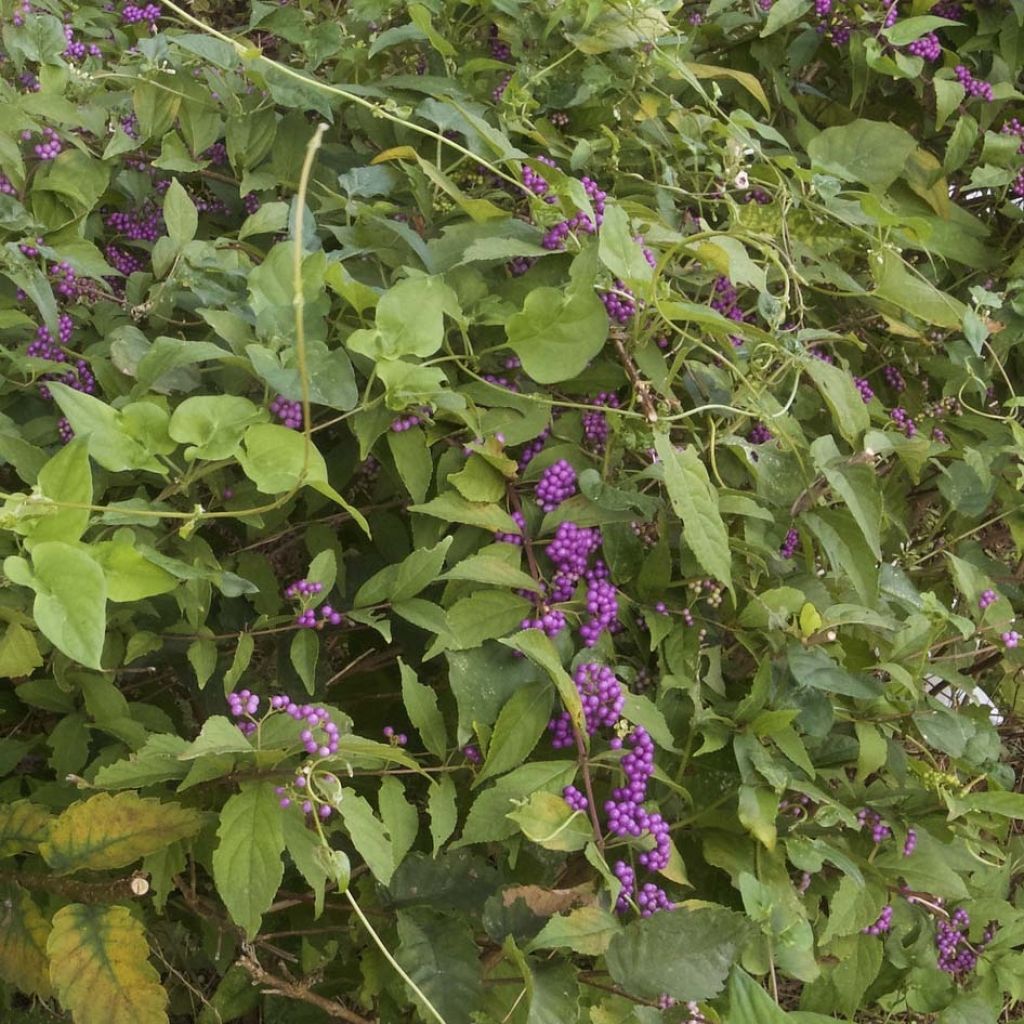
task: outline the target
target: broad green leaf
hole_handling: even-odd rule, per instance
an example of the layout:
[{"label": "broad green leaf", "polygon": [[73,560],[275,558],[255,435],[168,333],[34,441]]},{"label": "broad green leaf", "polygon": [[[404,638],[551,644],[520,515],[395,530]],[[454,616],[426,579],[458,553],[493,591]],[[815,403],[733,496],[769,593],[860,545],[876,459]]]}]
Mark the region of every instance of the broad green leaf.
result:
[{"label": "broad green leaf", "polygon": [[816,168],[847,181],[857,181],[876,188],[886,189],[901,175],[908,158],[917,146],[916,140],[904,129],[893,123],[858,119],[847,124],[827,128],[808,143],[807,152]]},{"label": "broad green leaf", "polygon": [[52,995],[46,946],[50,931],[50,923],[28,892],[16,885],[8,891],[5,903],[4,926],[0,930],[0,979],[24,993],[48,1000]]},{"label": "broad green leaf", "polygon": [[[212,857],[213,875],[217,890],[232,919],[243,928],[250,939],[258,933],[263,915],[272,903],[282,880],[284,871],[282,857],[284,838],[281,817],[283,811],[271,783],[244,784],[241,791],[228,799],[221,812],[217,846]],[[292,813],[300,813],[294,809],[288,809]]]},{"label": "broad green leaf", "polygon": [[539,287],[529,292],[522,311],[509,318],[506,327],[509,345],[522,362],[523,369],[530,378],[540,384],[551,384],[575,378],[603,348],[608,332],[608,319],[602,302],[591,290],[567,293],[555,288]]},{"label": "broad green leaf", "polygon": [[605,211],[599,234],[599,254],[601,261],[615,277],[627,282],[652,280],[653,271],[643,254],[640,242],[635,240],[630,227],[629,217],[618,204],[607,204]]},{"label": "broad green leaf", "polygon": [[456,602],[448,611],[447,616],[451,638],[445,645],[455,649],[464,649],[476,647],[486,640],[502,636],[517,628],[530,611],[531,603],[516,594],[501,590],[482,590]]},{"label": "broad green leaf", "polygon": [[552,698],[550,685],[546,682],[526,687],[515,693],[502,709],[494,726],[485,761],[475,781],[475,787],[495,775],[502,774],[521,764],[537,744],[551,716]]},{"label": "broad green leaf", "polygon": [[50,979],[60,1004],[72,1012],[76,1024],[167,1024],[167,996],[157,972],[148,961],[149,949],[143,924],[125,907],[73,903],[62,908],[54,916],[46,947],[50,962]]},{"label": "broad green leaf", "polygon": [[930,324],[953,329],[960,328],[967,309],[962,302],[938,289],[917,272],[910,270],[900,256],[889,248],[870,254],[868,262],[876,285],[874,294]]},{"label": "broad green leaf", "polygon": [[107,596],[111,602],[132,602],[172,591],[179,585],[179,581],[169,573],[144,557],[133,544],[125,540],[100,541],[91,545],[90,550],[102,569],[106,580]]},{"label": "broad green leaf", "polygon": [[831,693],[868,700],[877,698],[884,688],[882,684],[866,676],[854,675],[842,668],[820,647],[803,647],[792,644],[788,650],[788,664],[795,680],[801,685]]},{"label": "broad green leaf", "polygon": [[589,817],[583,812],[571,810],[562,795],[540,791],[532,794],[527,801],[508,814],[509,818],[517,824],[526,838],[548,850],[570,852],[582,850],[595,837]]},{"label": "broad green leaf", "polygon": [[[37,482],[40,493],[59,506],[63,503],[86,506],[93,503],[93,487],[87,447],[83,440],[75,439],[50,459],[39,471]],[[58,507],[33,522],[27,547],[43,541],[55,540],[72,543],[80,539],[88,524],[90,513],[88,508]]]},{"label": "broad green leaf", "polygon": [[791,1021],[790,1015],[785,1012],[757,982],[737,965],[731,973],[728,989],[729,1009],[729,1020],[741,1021],[745,1024],[786,1024]]},{"label": "broad green leaf", "polygon": [[107,587],[103,569],[83,550],[58,541],[46,541],[35,546],[32,557],[36,594],[33,607],[33,615],[40,630],[62,653],[88,667],[99,669],[105,636]]},{"label": "broad green leaf", "polygon": [[762,38],[773,34],[799,18],[809,10],[812,5],[810,0],[776,0],[769,12],[764,26],[760,34]]},{"label": "broad green leaf", "polygon": [[39,650],[35,635],[19,623],[11,622],[0,637],[0,679],[16,679],[31,675],[34,670],[44,664],[44,660]]},{"label": "broad green leaf", "polygon": [[307,692],[311,695],[315,689],[316,667],[320,651],[319,636],[315,630],[301,629],[294,634],[289,649],[289,658],[293,667],[301,680]]},{"label": "broad green leaf", "polygon": [[351,350],[374,359],[395,360],[404,356],[429,357],[440,348],[444,339],[444,313],[459,315],[458,300],[453,291],[438,277],[418,277],[403,279],[379,297],[376,308],[376,331],[358,333],[349,337],[347,344]]},{"label": "broad green leaf", "polygon": [[261,423],[248,426],[243,439],[243,450],[238,457],[243,471],[262,493],[274,495],[291,492],[306,484],[337,503],[350,514],[368,536],[370,531],[363,515],[343,498],[328,482],[326,463],[317,448],[310,443],[307,453],[306,439],[303,434],[278,425]]},{"label": "broad green leaf", "polygon": [[208,717],[202,726],[199,736],[180,752],[178,756],[181,761],[192,760],[208,755],[217,755],[239,753],[252,753],[253,747],[250,741],[230,719],[218,715]]},{"label": "broad green leaf", "polygon": [[47,835],[51,818],[49,813],[45,808],[24,800],[0,803],[0,858],[6,858],[24,852],[34,851]]},{"label": "broad green leaf", "polygon": [[649,999],[657,999],[663,992],[678,1000],[704,1000],[716,996],[721,990],[747,936],[748,924],[741,915],[719,907],[703,907],[693,910],[676,909],[633,921],[612,939],[605,959],[613,981],[630,994]]},{"label": "broad green leaf", "polygon": [[438,707],[437,696],[435,692],[430,686],[420,683],[414,670],[399,659],[403,706],[413,727],[418,731],[426,749],[440,759],[444,758],[447,747],[447,735],[443,717]]},{"label": "broad green leaf", "polygon": [[235,457],[248,426],[265,419],[265,412],[248,399],[229,395],[197,396],[185,399],[175,410],[170,419],[168,430],[173,440],[189,445],[184,452],[186,460],[202,459],[211,461]]},{"label": "broad green leaf", "polygon": [[224,691],[227,695],[233,690],[249,666],[254,652],[255,642],[251,633],[243,633],[239,638],[231,664],[224,676]]},{"label": "broad green leaf", "polygon": [[685,66],[687,71],[698,80],[709,79],[728,78],[733,80],[753,96],[761,105],[766,113],[770,113],[770,107],[767,96],[761,83],[756,76],[747,72],[725,66],[711,65],[691,62],[687,62]]},{"label": "broad green leaf", "polygon": [[314,893],[315,905],[315,916],[319,917],[323,909],[326,886],[329,876],[322,859],[324,849],[318,834],[307,826],[305,816],[294,813],[285,813],[280,816],[287,852],[298,870]]},{"label": "broad green leaf", "polygon": [[664,467],[665,483],[673,509],[682,523],[684,538],[702,568],[732,589],[731,560],[728,534],[718,508],[717,496],[702,462],[691,446],[677,452],[666,434],[655,434],[655,449]]},{"label": "broad green leaf", "polygon": [[[415,983],[442,1015],[447,1024],[470,1024],[482,991],[481,964],[471,928],[467,922],[424,909],[402,910],[397,914],[399,943],[395,953],[396,958]],[[422,1018],[428,1020],[425,1009],[420,1009]]]},{"label": "broad green leaf", "polygon": [[63,414],[68,420],[76,436],[86,441],[90,456],[103,468],[116,472],[126,470],[145,470],[164,475],[167,468],[142,444],[125,429],[121,414],[95,397],[75,390],[57,381],[46,384]]},{"label": "broad green leaf", "polygon": [[201,812],[176,803],[141,797],[131,791],[116,794],[100,793],[71,805],[52,824],[46,841],[40,844],[40,852],[47,864],[60,875],[82,870],[109,870],[126,866],[179,839],[193,836],[202,826],[205,817]]}]

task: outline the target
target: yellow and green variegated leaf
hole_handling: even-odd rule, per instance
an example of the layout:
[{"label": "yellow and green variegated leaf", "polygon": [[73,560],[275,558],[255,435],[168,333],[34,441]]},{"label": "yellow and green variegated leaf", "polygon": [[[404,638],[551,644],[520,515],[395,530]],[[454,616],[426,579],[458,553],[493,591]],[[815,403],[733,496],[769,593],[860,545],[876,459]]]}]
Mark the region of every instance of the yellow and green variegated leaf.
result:
[{"label": "yellow and green variegated leaf", "polygon": [[40,845],[40,851],[49,865],[60,874],[80,870],[107,870],[126,866],[178,840],[195,834],[203,824],[203,813],[176,803],[163,802],[154,798],[142,798],[130,791],[114,794],[102,793],[72,805],[53,823],[48,840]]},{"label": "yellow and green variegated leaf", "polygon": [[18,886],[14,886],[6,895],[0,915],[0,978],[27,994],[49,999],[52,993],[48,970],[49,964],[46,947],[51,925],[30,895]]},{"label": "yellow and green variegated leaf", "polygon": [[0,805],[0,857],[7,857],[27,851],[34,851],[38,844],[46,838],[50,819],[49,813],[44,809],[27,801],[18,801],[13,803]]},{"label": "yellow and green variegated leaf", "polygon": [[149,949],[143,927],[125,907],[71,904],[55,913],[47,946],[50,963],[50,980],[62,1006],[71,1011],[76,1024],[167,1024],[167,996],[160,983],[158,973],[148,961]]}]

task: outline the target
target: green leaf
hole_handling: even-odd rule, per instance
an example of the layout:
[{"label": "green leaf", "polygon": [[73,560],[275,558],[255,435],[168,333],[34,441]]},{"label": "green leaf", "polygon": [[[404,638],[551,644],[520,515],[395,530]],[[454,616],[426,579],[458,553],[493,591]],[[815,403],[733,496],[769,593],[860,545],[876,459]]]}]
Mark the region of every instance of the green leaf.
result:
[{"label": "green leaf", "polygon": [[820,647],[803,647],[791,644],[787,653],[789,667],[795,680],[801,685],[831,693],[869,700],[877,698],[883,691],[884,685],[866,676],[856,676],[843,669]]},{"label": "green leaf", "polygon": [[422,429],[415,427],[408,430],[398,432],[389,431],[387,437],[388,445],[400,477],[413,501],[419,503],[425,500],[432,476],[433,464],[425,433]]},{"label": "green leaf", "polygon": [[856,445],[860,437],[870,425],[869,413],[850,374],[833,365],[813,357],[803,360],[803,368],[815,383],[831,412],[834,424],[840,432],[851,444]]},{"label": "green leaf", "polygon": [[328,482],[326,464],[320,452],[311,444],[306,455],[306,440],[303,434],[278,425],[261,423],[248,426],[243,439],[243,451],[238,457],[242,469],[259,490],[266,494],[279,494],[291,492],[305,484],[334,501],[347,511],[366,534],[370,533],[368,525],[362,514],[345,500]]},{"label": "green leaf", "polygon": [[206,719],[197,738],[185,747],[178,756],[182,760],[193,760],[204,756],[237,753],[252,753],[253,747],[250,741],[229,718],[215,715]]},{"label": "green leaf", "polygon": [[418,731],[426,749],[440,759],[444,758],[447,748],[447,736],[443,717],[438,709],[437,696],[433,688],[419,682],[416,672],[399,659],[403,706],[413,727]]},{"label": "green leaf", "polygon": [[26,994],[49,1000],[52,995],[46,946],[51,929],[50,922],[27,892],[18,886],[14,886],[8,891],[5,903],[4,927],[0,931],[0,979]]},{"label": "green leaf", "polygon": [[100,793],[71,805],[52,824],[46,841],[40,844],[40,852],[47,864],[59,875],[81,870],[108,870],[123,867],[182,838],[194,835],[202,826],[204,818],[201,812],[182,805],[153,798],[142,798],[131,791],[116,794]]},{"label": "green leaf", "polygon": [[611,978],[628,993],[647,999],[657,999],[663,992],[678,1000],[706,1000],[719,994],[747,936],[748,924],[741,915],[719,907],[703,907],[692,910],[677,909],[670,913],[665,912],[632,922],[611,940],[606,959]]},{"label": "green leaf", "polygon": [[375,360],[395,360],[405,356],[428,357],[440,349],[444,339],[444,313],[459,315],[458,298],[440,277],[405,278],[379,297],[376,308],[376,331],[354,333],[346,343],[351,350]]},{"label": "green leaf", "polygon": [[407,800],[402,783],[395,776],[385,776],[381,781],[378,802],[382,819],[390,837],[394,867],[398,868],[415,842],[419,827],[419,818],[415,807]]},{"label": "green leaf", "polygon": [[318,834],[307,826],[305,816],[295,813],[282,813],[281,820],[286,848],[290,857],[298,870],[314,893],[315,916],[319,917],[323,909],[326,886],[329,876],[327,869],[322,860],[324,849]]},{"label": "green leaf", "polygon": [[248,399],[229,395],[199,396],[187,398],[173,411],[168,427],[169,435],[177,442],[190,445],[184,452],[186,460],[201,459],[211,461],[235,457],[248,427],[265,418],[265,412]]},{"label": "green leaf", "polygon": [[910,270],[901,257],[889,248],[869,255],[869,264],[876,286],[874,294],[919,318],[926,323],[953,329],[960,328],[967,309],[963,303],[935,287],[919,274]]},{"label": "green leaf", "polygon": [[827,128],[809,142],[807,152],[816,168],[847,181],[857,181],[879,189],[888,188],[902,173],[907,160],[917,147],[917,142],[908,132],[893,123],[857,119],[847,124]]},{"label": "green leaf", "polygon": [[575,378],[603,348],[608,332],[608,319],[603,304],[592,290],[567,293],[555,288],[539,287],[529,292],[522,310],[508,320],[506,328],[509,345],[521,360],[524,371],[533,380],[541,384],[551,384]]},{"label": "green leaf", "polygon": [[459,579],[492,584],[518,590],[523,589],[540,593],[540,585],[529,575],[501,558],[481,552],[457,562],[454,567],[442,575],[442,579]]},{"label": "green leaf", "polygon": [[389,600],[401,602],[414,597],[437,579],[452,541],[452,537],[447,537],[431,548],[421,548],[414,551],[398,564],[389,565],[369,579],[356,594],[352,605],[357,608],[375,605]]},{"label": "green leaf", "polygon": [[179,581],[169,573],[144,557],[132,543],[118,540],[95,542],[89,549],[102,569],[105,577],[108,599],[113,602],[132,602],[172,591],[179,586]]},{"label": "green leaf", "polygon": [[479,646],[483,641],[501,636],[518,627],[531,608],[531,603],[515,594],[500,590],[482,590],[456,602],[448,611],[447,616],[451,637],[449,641],[441,641],[443,645],[455,649],[465,649]]},{"label": "green leaf", "polygon": [[182,763],[182,755],[190,744],[184,739],[171,734],[154,734],[149,736],[145,744],[126,759],[102,766],[97,772],[93,780],[95,787],[110,789],[125,789],[140,788],[160,782],[181,778],[186,774],[187,766]]},{"label": "green leaf", "polygon": [[526,838],[548,850],[571,852],[583,850],[593,838],[593,829],[589,818],[585,813],[571,809],[562,795],[540,791],[532,794],[526,802],[509,813],[508,817],[517,824]]},{"label": "green leaf", "polygon": [[[83,440],[75,439],[50,459],[40,470],[37,480],[39,491],[43,496],[58,504],[65,503],[87,506],[93,503],[93,487],[87,447]],[[32,523],[28,546],[44,541],[57,540],[72,543],[80,539],[88,524],[90,513],[88,508],[65,508],[55,509]]]},{"label": "green leaf", "polygon": [[250,664],[254,651],[255,641],[250,633],[243,633],[239,638],[231,665],[225,673],[223,682],[225,695],[232,691]]},{"label": "green leaf", "polygon": [[500,501],[506,494],[507,481],[499,471],[478,454],[472,453],[467,460],[465,467],[457,473],[451,474],[448,478],[448,483],[455,487],[464,498],[471,502],[486,503]]},{"label": "green leaf", "polygon": [[563,667],[553,643],[542,631],[532,629],[519,632],[500,641],[505,645],[523,653],[529,660],[543,669],[554,684],[565,710],[568,711],[577,728],[583,732],[584,722],[582,704],[579,692],[575,684]]},{"label": "green leaf", "polygon": [[778,814],[778,800],[773,791],[765,787],[742,785],[739,789],[738,817],[741,824],[769,851],[774,850],[776,841],[776,821]]},{"label": "green leaf", "polygon": [[494,726],[485,761],[474,783],[474,788],[487,779],[510,770],[523,762],[536,745],[544,731],[551,714],[551,687],[547,682],[526,687],[515,693],[502,709]]},{"label": "green leaf", "polygon": [[428,792],[427,810],[430,818],[430,832],[433,844],[433,854],[435,858],[455,830],[458,815],[456,802],[457,792],[456,786],[450,775],[446,774],[431,782]]},{"label": "green leaf", "polygon": [[121,414],[93,396],[78,391],[56,381],[47,384],[57,404],[73,429],[76,436],[85,440],[91,457],[104,468],[116,472],[127,470],[145,470],[165,475],[166,468],[137,440],[132,437],[124,427]]},{"label": "green leaf", "polygon": [[454,491],[446,491],[425,504],[419,504],[408,507],[410,512],[425,514],[445,521],[475,526],[494,532],[519,533],[520,529],[508,512],[496,505],[470,502]]},{"label": "green leaf", "polygon": [[177,248],[181,248],[195,237],[198,226],[198,213],[191,199],[177,177],[172,177],[171,183],[164,197],[163,212],[169,236]]},{"label": "green leaf", "polygon": [[187,649],[186,656],[195,671],[198,687],[202,690],[215,670],[218,662],[218,651],[214,641],[206,637],[200,637],[193,641]]},{"label": "green leaf", "polygon": [[[481,969],[477,947],[469,924],[423,909],[399,911],[398,916],[399,945],[395,952],[396,958],[410,977],[436,1008],[447,1024],[470,1024],[482,992]],[[428,1019],[426,1009],[420,1009],[422,1019]]]},{"label": "green leaf", "polygon": [[289,660],[302,681],[307,693],[312,694],[315,689],[316,666],[320,649],[318,633],[314,630],[306,629],[300,629],[294,634],[289,650]]},{"label": "green leaf", "polygon": [[20,853],[36,851],[39,843],[45,840],[49,829],[50,813],[44,808],[25,800],[19,801],[0,803],[0,858],[10,857]]},{"label": "green leaf", "polygon": [[766,991],[737,965],[733,970],[729,980],[728,992],[729,1006],[729,1020],[733,1019],[744,1024],[787,1024],[790,1020],[790,1016],[782,1010]]},{"label": "green leaf", "polygon": [[550,918],[541,930],[530,942],[528,949],[568,948],[582,955],[599,956],[604,954],[613,938],[622,928],[616,916],[609,911],[596,906],[584,906],[573,910],[566,915],[561,915]]},{"label": "green leaf", "polygon": [[372,873],[382,884],[387,885],[390,881],[396,865],[391,841],[381,820],[375,815],[371,806],[365,798],[347,790],[338,809],[350,839]]},{"label": "green leaf", "polygon": [[599,235],[599,254],[601,261],[615,277],[627,283],[652,280],[653,271],[644,256],[640,243],[634,240],[628,216],[618,204],[608,203],[606,207]]},{"label": "green leaf", "polygon": [[107,588],[103,570],[87,553],[71,545],[56,541],[46,541],[35,546],[32,555],[36,594],[33,606],[33,614],[38,628],[62,653],[88,667],[99,669],[105,636]]},{"label": "green leaf", "polygon": [[978,812],[1016,819],[1024,819],[1024,793],[1004,792],[990,790],[985,792],[970,793],[965,797],[952,796],[947,797],[951,819],[962,816],[968,812]]},{"label": "green leaf", "polygon": [[764,26],[760,34],[762,38],[769,36],[802,17],[812,6],[811,0],[776,0],[769,12]]},{"label": "green leaf", "polygon": [[16,679],[31,675],[34,670],[45,663],[39,651],[35,635],[17,622],[13,622],[5,629],[0,641],[0,679]]},{"label": "green leaf", "polygon": [[157,972],[148,961],[149,952],[144,925],[123,906],[86,905],[74,903],[61,908],[54,916],[46,947],[50,962],[50,979],[61,1005],[72,1011],[76,1024],[167,1024],[167,996]]},{"label": "green leaf", "polygon": [[677,452],[666,434],[656,434],[654,439],[656,451],[664,467],[665,483],[673,509],[682,522],[684,539],[703,569],[732,589],[731,560],[728,533],[718,508],[717,494],[702,462],[692,446]]},{"label": "green leaf", "polygon": [[272,904],[283,877],[283,861],[284,837],[281,821],[282,809],[270,783],[245,784],[239,793],[229,798],[222,809],[217,834],[219,841],[212,858],[213,877],[218,892],[231,917],[251,939],[258,933],[263,915]]}]

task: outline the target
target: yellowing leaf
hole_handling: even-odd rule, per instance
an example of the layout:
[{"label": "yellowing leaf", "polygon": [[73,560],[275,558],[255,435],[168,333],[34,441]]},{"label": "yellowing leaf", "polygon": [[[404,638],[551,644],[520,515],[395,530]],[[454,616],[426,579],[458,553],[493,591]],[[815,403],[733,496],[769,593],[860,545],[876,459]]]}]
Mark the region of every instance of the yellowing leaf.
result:
[{"label": "yellowing leaf", "polygon": [[50,979],[61,1005],[72,1012],[76,1024],[167,1024],[167,995],[160,984],[157,972],[148,961],[149,950],[143,927],[126,908],[71,904],[55,913],[46,949],[50,959]]},{"label": "yellowing leaf", "polygon": [[22,852],[34,850],[38,843],[46,838],[50,816],[46,810],[27,801],[18,801],[10,804],[0,804],[0,857],[8,857]]},{"label": "yellowing leaf", "polygon": [[204,822],[202,813],[175,803],[163,802],[154,798],[142,798],[131,791],[115,794],[102,793],[72,805],[64,811],[52,826],[48,840],[40,845],[40,852],[49,865],[60,874],[81,870],[105,870],[123,867],[178,840],[195,834]]},{"label": "yellowing leaf", "polygon": [[731,78],[749,92],[764,108],[766,112],[770,113],[770,107],[767,97],[761,84],[755,76],[749,73],[725,67],[709,65],[698,63],[686,63],[686,68],[696,79],[711,79],[723,77]]},{"label": "yellowing leaf", "polygon": [[800,626],[803,636],[809,637],[820,629],[822,624],[822,618],[813,604],[808,602],[803,605],[800,614]]},{"label": "yellowing leaf", "polygon": [[50,932],[50,924],[28,893],[15,886],[8,899],[0,920],[0,978],[27,994],[49,999],[52,993],[48,971],[49,962],[46,953],[47,938]]},{"label": "yellowing leaf", "polygon": [[12,622],[6,629],[0,641],[0,678],[19,678],[27,676],[43,664],[43,659],[39,651],[37,642],[33,633],[17,622]]}]

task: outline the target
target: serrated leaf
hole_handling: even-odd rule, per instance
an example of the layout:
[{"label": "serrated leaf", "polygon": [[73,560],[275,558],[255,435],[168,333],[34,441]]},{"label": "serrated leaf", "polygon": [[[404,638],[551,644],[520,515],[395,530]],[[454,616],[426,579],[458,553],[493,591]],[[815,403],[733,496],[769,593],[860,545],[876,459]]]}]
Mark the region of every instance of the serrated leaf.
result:
[{"label": "serrated leaf", "polygon": [[503,639],[501,643],[525,654],[529,660],[543,669],[554,684],[564,708],[570,715],[579,730],[584,730],[584,722],[582,704],[579,692],[572,679],[562,666],[557,652],[552,642],[541,630],[525,630]]},{"label": "serrated leaf", "polygon": [[272,903],[283,878],[284,868],[282,858],[284,839],[281,817],[284,812],[271,784],[267,783],[247,785],[227,801],[222,809],[217,834],[219,843],[212,857],[213,875],[217,890],[233,920],[246,931],[251,940],[259,930],[263,915]]},{"label": "serrated leaf", "polygon": [[457,823],[456,786],[450,775],[446,774],[431,782],[428,792],[427,810],[430,818],[430,832],[433,844],[433,854],[435,858],[445,843],[453,833]]},{"label": "serrated leaf", "polygon": [[612,979],[628,993],[644,998],[657,999],[663,992],[678,1000],[706,1000],[719,994],[747,935],[749,925],[741,915],[722,908],[704,907],[692,910],[678,909],[634,921],[613,938],[605,958]]},{"label": "serrated leaf", "polygon": [[552,917],[530,943],[528,949],[569,948],[585,956],[599,956],[605,954],[613,937],[622,929],[618,919],[609,911],[596,906],[585,906],[574,909],[566,915]]},{"label": "serrated leaf", "polygon": [[22,852],[34,851],[47,835],[51,818],[49,812],[44,808],[26,801],[16,801],[11,803],[0,803],[0,858],[9,857]]},{"label": "serrated leaf", "polygon": [[438,708],[436,692],[431,688],[419,682],[416,673],[399,658],[403,704],[412,726],[418,731],[426,749],[440,759],[444,757],[447,747],[447,736],[443,717]]},{"label": "serrated leaf", "polygon": [[474,783],[474,788],[490,777],[509,771],[522,763],[537,744],[550,718],[552,699],[551,689],[548,683],[530,685],[517,691],[503,707],[494,726],[485,762]]},{"label": "serrated leaf", "polygon": [[75,1024],[167,1024],[167,995],[160,982],[158,973],[148,961],[149,951],[144,927],[126,907],[71,904],[55,913],[47,945],[50,962],[50,979],[61,1005],[73,1012]]},{"label": "serrated leaf", "polygon": [[373,875],[385,886],[389,883],[395,868],[392,844],[382,821],[377,817],[368,801],[361,795],[348,791],[339,807],[339,812],[353,844],[366,863]]},{"label": "serrated leaf", "polygon": [[142,798],[131,791],[115,794],[101,793],[71,805],[52,823],[47,840],[40,844],[40,854],[59,875],[81,870],[108,870],[126,866],[177,840],[195,835],[205,821],[202,812],[182,805],[153,798]]},{"label": "serrated leaf", "polygon": [[50,923],[28,893],[19,886],[13,886],[6,898],[0,930],[0,978],[24,993],[46,999],[52,995],[46,946],[50,931]]},{"label": "serrated leaf", "polygon": [[678,453],[666,434],[655,434],[655,449],[664,467],[665,483],[673,509],[682,522],[684,539],[703,569],[732,589],[731,562],[728,534],[718,507],[717,496],[704,465],[693,448],[689,446]]},{"label": "serrated leaf", "polygon": [[149,736],[144,746],[130,755],[128,759],[119,761],[100,767],[93,780],[96,787],[114,789],[139,788],[160,782],[183,777],[187,771],[187,766],[182,763],[181,756],[190,744],[184,739],[171,734],[155,734]]}]

